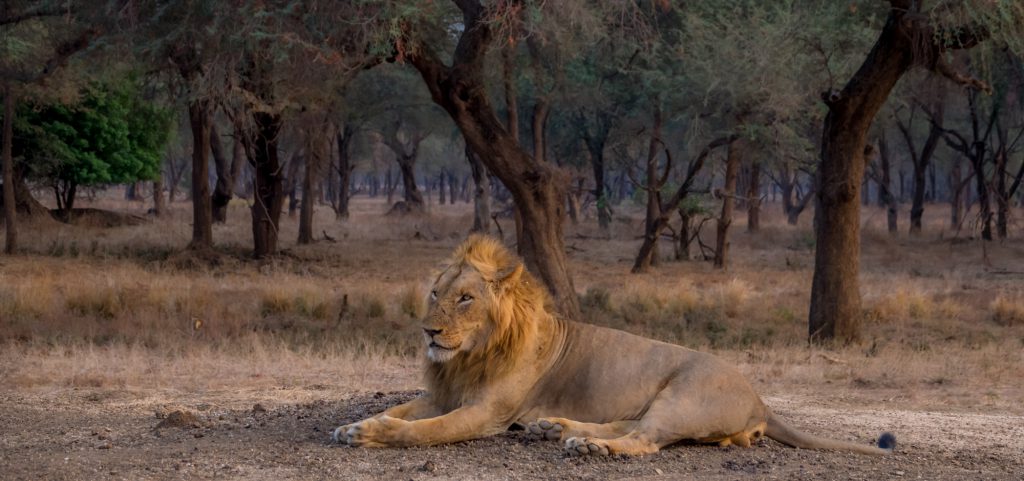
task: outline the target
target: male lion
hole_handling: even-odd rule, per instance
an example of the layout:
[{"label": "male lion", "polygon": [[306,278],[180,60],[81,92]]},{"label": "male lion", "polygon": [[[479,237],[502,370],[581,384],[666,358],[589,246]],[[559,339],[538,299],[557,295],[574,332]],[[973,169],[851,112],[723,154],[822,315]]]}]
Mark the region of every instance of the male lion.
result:
[{"label": "male lion", "polygon": [[472,236],[456,250],[446,269],[436,278],[430,296],[429,311],[422,322],[427,349],[426,381],[429,389],[423,396],[360,422],[336,428],[333,439],[354,446],[376,447],[434,445],[484,437],[504,431],[516,423],[538,437],[563,440],[565,450],[572,455],[615,454],[644,455],[681,440],[747,447],[763,435],[794,447],[844,450],[872,454],[891,453],[896,439],[888,432],[879,439],[877,447],[827,439],[800,432],[779,419],[764,404],[741,374],[724,362],[708,354],[606,328],[563,320],[551,314],[550,296],[499,241],[485,236]]}]

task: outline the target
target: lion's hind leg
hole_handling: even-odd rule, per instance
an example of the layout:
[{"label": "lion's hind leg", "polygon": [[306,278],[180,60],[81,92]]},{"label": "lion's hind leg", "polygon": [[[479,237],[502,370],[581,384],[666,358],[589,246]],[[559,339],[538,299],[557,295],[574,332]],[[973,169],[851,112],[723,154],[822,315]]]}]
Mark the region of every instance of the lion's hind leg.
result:
[{"label": "lion's hind leg", "polygon": [[549,418],[541,418],[534,422],[529,423],[527,430],[530,434],[540,439],[555,440],[564,440],[570,437],[585,437],[614,438],[619,437],[633,430],[638,421],[634,420],[618,421],[607,423],[588,423],[569,420],[564,418],[551,417]]},{"label": "lion's hind leg", "polygon": [[741,389],[724,389],[731,386],[720,387],[724,396],[709,396],[707,392],[701,392],[703,382],[697,382],[692,378],[677,378],[669,382],[655,397],[648,409],[630,431],[616,437],[606,436],[562,436],[565,441],[564,450],[571,455],[604,455],[611,454],[640,455],[655,453],[662,447],[684,440],[694,440],[700,442],[746,446],[764,434],[764,408],[752,390],[748,393]]}]

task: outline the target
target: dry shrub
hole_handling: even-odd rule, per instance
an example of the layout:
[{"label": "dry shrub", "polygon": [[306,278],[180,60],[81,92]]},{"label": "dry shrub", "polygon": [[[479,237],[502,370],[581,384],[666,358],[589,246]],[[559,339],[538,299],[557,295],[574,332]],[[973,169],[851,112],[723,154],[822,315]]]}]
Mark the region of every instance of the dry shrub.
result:
[{"label": "dry shrub", "polygon": [[112,319],[121,314],[124,307],[121,296],[116,288],[110,285],[103,286],[87,285],[80,285],[66,295],[65,304],[68,310],[77,315],[84,316],[93,316],[108,319]]},{"label": "dry shrub", "polygon": [[426,301],[425,290],[422,283],[410,283],[401,290],[399,294],[399,305],[402,313],[412,319],[418,319],[424,316],[426,312]]},{"label": "dry shrub", "polygon": [[1024,302],[1019,298],[1012,298],[1004,295],[1000,295],[991,303],[990,308],[992,312],[992,320],[1001,325],[1007,326],[1024,325]]},{"label": "dry shrub", "polygon": [[734,278],[725,283],[716,285],[712,290],[712,299],[717,305],[728,317],[733,318],[737,317],[747,301],[751,296],[752,292],[751,286],[743,280]]},{"label": "dry shrub", "polygon": [[0,313],[4,318],[13,319],[38,319],[52,315],[57,309],[56,305],[57,295],[51,282],[47,281],[39,282],[34,280],[24,284],[4,286],[0,287]]},{"label": "dry shrub", "polygon": [[[900,287],[888,295],[884,294],[874,299],[866,300],[866,317],[868,321],[882,324],[929,318],[936,311],[941,312],[929,296],[916,289],[905,287]],[[952,310],[952,303],[945,305],[945,310]]]}]

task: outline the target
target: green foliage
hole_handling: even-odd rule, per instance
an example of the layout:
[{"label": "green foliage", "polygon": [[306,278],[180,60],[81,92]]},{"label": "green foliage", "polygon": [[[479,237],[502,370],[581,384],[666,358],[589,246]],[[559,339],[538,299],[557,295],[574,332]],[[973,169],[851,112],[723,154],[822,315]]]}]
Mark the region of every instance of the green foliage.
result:
[{"label": "green foliage", "polygon": [[171,113],[142,99],[138,83],[133,78],[116,83],[92,84],[82,90],[79,100],[73,104],[55,103],[46,105],[26,104],[19,109],[16,138],[18,142],[17,149],[21,160],[34,178],[80,185],[123,183],[153,179],[158,175],[164,147],[168,139],[171,122]]}]

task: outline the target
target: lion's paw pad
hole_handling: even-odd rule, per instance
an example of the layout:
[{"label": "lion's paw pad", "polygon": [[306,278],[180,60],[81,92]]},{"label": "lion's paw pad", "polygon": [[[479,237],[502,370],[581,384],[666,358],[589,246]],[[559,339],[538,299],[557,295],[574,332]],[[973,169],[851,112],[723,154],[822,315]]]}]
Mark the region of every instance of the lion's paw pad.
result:
[{"label": "lion's paw pad", "polygon": [[567,454],[575,456],[590,455],[599,455],[606,456],[610,454],[607,446],[585,438],[572,437],[566,440],[564,448]]},{"label": "lion's paw pad", "polygon": [[540,439],[552,440],[556,440],[560,439],[564,428],[561,423],[545,419],[539,419],[538,421],[530,423],[527,428],[531,435]]}]

